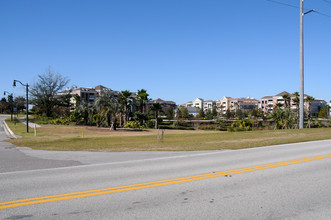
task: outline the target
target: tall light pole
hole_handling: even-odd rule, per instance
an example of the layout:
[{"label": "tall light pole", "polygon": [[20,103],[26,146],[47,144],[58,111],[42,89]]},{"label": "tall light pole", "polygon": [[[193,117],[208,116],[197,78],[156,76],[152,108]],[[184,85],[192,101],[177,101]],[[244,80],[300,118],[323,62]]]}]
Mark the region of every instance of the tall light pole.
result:
[{"label": "tall light pole", "polygon": [[299,116],[299,129],[305,128],[304,127],[304,52],[303,45],[304,47],[303,36],[303,16],[311,12],[314,12],[314,10],[310,10],[310,11],[304,13],[303,10],[303,4],[304,0],[300,0],[300,97]]},{"label": "tall light pole", "polygon": [[10,100],[7,101],[9,101],[10,105],[11,119],[12,122],[13,118],[13,93],[10,93],[6,91],[4,91],[4,95],[8,94],[9,95],[8,98],[9,99],[10,96]]},{"label": "tall light pole", "polygon": [[304,63],[303,44],[303,15],[304,17],[303,10],[303,1],[305,0],[300,0],[300,98],[299,117],[299,129],[302,129],[304,126]]},{"label": "tall light pole", "polygon": [[28,134],[29,131],[29,126],[28,111],[28,85],[29,87],[28,83],[26,84],[24,84],[18,80],[14,80],[13,84],[14,88],[16,86],[16,82],[18,82],[22,85],[26,87],[26,130]]}]

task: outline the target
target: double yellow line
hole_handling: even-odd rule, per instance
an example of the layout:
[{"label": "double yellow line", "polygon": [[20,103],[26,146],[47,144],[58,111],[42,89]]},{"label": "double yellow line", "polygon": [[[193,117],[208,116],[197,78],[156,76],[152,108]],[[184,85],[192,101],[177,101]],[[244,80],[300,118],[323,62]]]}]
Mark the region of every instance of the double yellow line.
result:
[{"label": "double yellow line", "polygon": [[30,205],[50,202],[66,200],[107,194],[148,188],[187,182],[212,178],[223,176],[231,175],[241,173],[249,172],[283,166],[324,159],[331,158],[331,154],[324,155],[318,156],[299,159],[268,164],[244,168],[225,171],[219,172],[215,172],[204,174],[172,179],[163,180],[151,182],[129,185],[114,187],[92,190],[77,192],[62,194],[39,197],[11,201],[5,202],[0,203],[0,209],[5,209],[10,208]]}]

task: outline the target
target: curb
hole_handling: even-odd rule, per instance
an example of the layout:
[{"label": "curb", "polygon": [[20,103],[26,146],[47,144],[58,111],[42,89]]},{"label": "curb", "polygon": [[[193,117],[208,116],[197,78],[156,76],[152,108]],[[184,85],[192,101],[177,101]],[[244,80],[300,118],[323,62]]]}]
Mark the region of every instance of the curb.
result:
[{"label": "curb", "polygon": [[2,120],[4,130],[7,135],[12,139],[17,139],[17,137],[9,127],[5,121],[6,120]]}]

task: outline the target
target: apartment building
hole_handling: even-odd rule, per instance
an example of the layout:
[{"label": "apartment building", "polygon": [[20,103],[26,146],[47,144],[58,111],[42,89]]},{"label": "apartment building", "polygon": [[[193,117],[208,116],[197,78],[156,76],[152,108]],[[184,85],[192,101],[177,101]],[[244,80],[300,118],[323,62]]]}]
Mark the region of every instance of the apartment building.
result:
[{"label": "apartment building", "polygon": [[158,99],[152,100],[150,100],[147,104],[149,109],[152,105],[152,104],[156,103],[160,103],[162,107],[163,112],[165,112],[166,108],[169,107],[170,107],[175,110],[177,106],[175,102],[171,101],[166,101],[159,98]]},{"label": "apartment building", "polygon": [[[285,102],[283,96],[287,94],[290,98],[288,103],[291,110],[293,110],[293,111],[297,109],[297,105],[295,101],[293,100],[297,97],[295,95],[285,91],[282,92],[273,96],[265,96],[261,98],[260,103],[260,107],[264,113],[265,114],[273,112],[273,111],[275,107],[280,102],[283,106],[279,108],[284,109],[285,107]],[[312,108],[312,115],[317,114],[320,110],[320,108],[326,106],[327,103],[323,100],[319,99],[315,99],[312,103],[311,110]],[[309,104],[305,102],[304,104],[306,111],[308,108]],[[306,94],[304,94],[304,99],[305,99],[309,96]]]},{"label": "apartment building", "polygon": [[224,96],[222,99],[217,101],[217,107],[218,111],[222,114],[225,114],[227,110],[229,110],[233,112],[239,109],[242,111],[248,111],[252,109],[254,109],[258,107],[258,103],[259,101],[255,99],[250,97],[244,98],[236,98],[228,97]]},{"label": "apartment building", "polygon": [[71,89],[68,87],[64,90],[56,94],[56,96],[60,96],[64,95],[71,94],[73,97],[71,99],[71,103],[76,104],[76,100],[74,97],[76,95],[80,96],[80,100],[88,103],[93,104],[96,98],[97,97],[101,95],[102,93],[107,92],[111,92],[114,94],[115,98],[118,96],[119,92],[115,91],[101,85],[99,85],[95,87],[79,87],[75,86],[72,88]]},{"label": "apartment building", "polygon": [[213,106],[216,106],[217,101],[211,100],[205,100],[201,98],[196,98],[195,100],[182,104],[182,106],[187,107],[192,107],[196,108],[203,109],[204,113],[205,112],[209,109],[212,110]]}]

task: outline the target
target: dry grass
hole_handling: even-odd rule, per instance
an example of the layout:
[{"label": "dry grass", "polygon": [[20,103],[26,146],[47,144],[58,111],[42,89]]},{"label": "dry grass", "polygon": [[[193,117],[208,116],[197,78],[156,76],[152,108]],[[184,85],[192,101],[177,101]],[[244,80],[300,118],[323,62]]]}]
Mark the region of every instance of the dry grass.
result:
[{"label": "dry grass", "polygon": [[226,132],[207,131],[165,130],[164,141],[157,141],[157,130],[129,131],[117,130],[119,131],[109,131],[109,129],[98,129],[82,126],[44,125],[37,130],[37,136],[35,137],[32,128],[30,133],[26,135],[24,125],[20,124],[15,125],[7,121],[8,124],[16,134],[21,135],[23,138],[8,141],[18,146],[26,146],[34,149],[55,150],[100,151],[181,151],[204,150],[233,149],[237,149],[299,142],[316,140],[331,139],[331,128],[291,130],[263,131],[237,132],[230,133]]}]

